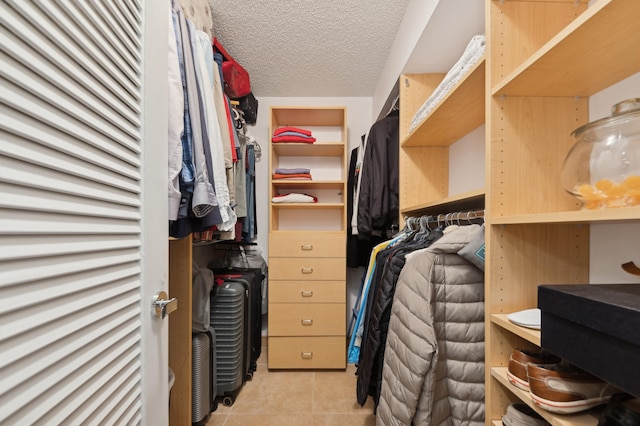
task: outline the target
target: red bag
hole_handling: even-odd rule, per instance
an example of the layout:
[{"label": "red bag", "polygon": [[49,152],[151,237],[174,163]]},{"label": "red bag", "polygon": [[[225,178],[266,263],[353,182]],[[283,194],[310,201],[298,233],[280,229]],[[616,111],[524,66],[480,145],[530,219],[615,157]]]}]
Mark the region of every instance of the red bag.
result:
[{"label": "red bag", "polygon": [[213,48],[223,56],[222,70],[224,79],[224,90],[228,97],[232,99],[236,99],[248,95],[251,91],[251,86],[248,72],[237,62],[230,56],[214,36]]}]

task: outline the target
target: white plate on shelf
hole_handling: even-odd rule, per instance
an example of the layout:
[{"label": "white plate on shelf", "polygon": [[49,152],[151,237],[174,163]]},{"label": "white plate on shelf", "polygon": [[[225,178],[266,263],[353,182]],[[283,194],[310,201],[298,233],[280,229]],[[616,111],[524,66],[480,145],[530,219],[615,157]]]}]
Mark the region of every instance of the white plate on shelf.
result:
[{"label": "white plate on shelf", "polygon": [[507,315],[508,319],[515,324],[520,326],[535,329],[540,329],[541,321],[541,314],[540,309],[536,308],[528,309],[512,313]]}]

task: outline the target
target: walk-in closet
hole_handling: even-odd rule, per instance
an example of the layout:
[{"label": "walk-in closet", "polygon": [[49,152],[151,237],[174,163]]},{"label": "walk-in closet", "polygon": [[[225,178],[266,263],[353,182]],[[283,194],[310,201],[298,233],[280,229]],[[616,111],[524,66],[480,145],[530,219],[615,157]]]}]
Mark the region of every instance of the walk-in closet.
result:
[{"label": "walk-in closet", "polygon": [[314,2],[299,0],[196,0],[36,1],[2,0],[0,4],[0,349],[0,425],[128,424],[162,426],[308,425],[355,426],[519,425],[587,426],[640,425],[640,91],[640,3],[636,0],[353,0]]}]

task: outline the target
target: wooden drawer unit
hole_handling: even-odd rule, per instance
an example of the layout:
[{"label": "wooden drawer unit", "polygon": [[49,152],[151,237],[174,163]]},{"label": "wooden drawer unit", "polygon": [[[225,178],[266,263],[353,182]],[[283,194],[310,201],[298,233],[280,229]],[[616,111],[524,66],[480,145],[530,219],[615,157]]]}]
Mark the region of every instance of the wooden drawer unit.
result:
[{"label": "wooden drawer unit", "polygon": [[268,342],[268,362],[269,368],[282,369],[317,369],[346,368],[346,342],[344,334],[343,336],[321,337],[269,337]]},{"label": "wooden drawer unit", "polygon": [[346,325],[345,308],[344,304],[325,303],[315,304],[303,304],[275,303],[269,306],[269,312],[271,319],[269,326],[269,333],[273,336],[319,336],[344,335]]},{"label": "wooden drawer unit", "polygon": [[[270,109],[270,134],[285,126],[301,127],[311,131],[316,139],[315,143],[270,143],[269,168],[274,173],[277,168],[310,168],[313,179],[280,179],[272,175],[270,179],[269,251],[268,340],[268,368],[295,369],[346,368],[346,241],[347,219],[347,124],[345,107],[272,107]],[[316,197],[315,203],[275,202],[273,197],[287,193],[304,193]]]},{"label": "wooden drawer unit", "polygon": [[333,280],[344,281],[346,278],[346,266],[344,258],[274,258],[270,257],[269,268],[269,277],[273,280]]},{"label": "wooden drawer unit", "polygon": [[346,257],[346,251],[345,236],[343,232],[291,232],[282,231],[271,233],[269,237],[269,257]]},{"label": "wooden drawer unit", "polygon": [[299,303],[303,304],[316,303],[340,303],[344,304],[346,302],[345,281],[280,281],[270,280],[268,289],[269,293],[268,299],[270,303]]}]

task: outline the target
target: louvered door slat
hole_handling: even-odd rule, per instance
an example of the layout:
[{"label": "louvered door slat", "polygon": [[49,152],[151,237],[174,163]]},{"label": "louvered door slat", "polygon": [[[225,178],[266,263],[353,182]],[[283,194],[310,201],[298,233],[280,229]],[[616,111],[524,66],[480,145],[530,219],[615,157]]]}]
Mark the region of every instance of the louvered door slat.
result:
[{"label": "louvered door slat", "polygon": [[140,161],[130,150],[124,149],[123,145],[128,144],[127,148],[136,149],[135,141],[128,141],[116,133],[107,135],[109,128],[103,128],[101,133],[86,123],[79,122],[76,117],[63,110],[54,109],[33,94],[16,86],[9,85],[7,81],[0,79],[0,90],[6,93],[7,99],[0,99],[8,106],[14,108],[21,113],[30,115],[47,125],[61,130],[95,147],[105,151],[113,157],[117,157],[134,165],[139,165]]},{"label": "louvered door slat", "polygon": [[[39,76],[47,81],[39,84],[49,84],[54,85],[85,107],[92,109],[96,113],[106,116],[114,124],[118,126],[124,131],[132,134],[140,124],[136,112],[124,107],[121,102],[100,85],[96,85],[85,73],[75,67],[64,57],[53,52],[49,59],[55,62],[66,72],[57,74],[54,80],[51,75],[43,75]],[[8,36],[0,32],[0,44],[20,55],[14,59],[20,61],[24,68],[5,68],[3,72],[7,78],[15,82],[20,82],[28,87],[29,83],[22,79],[28,70],[39,70],[47,67],[46,61],[22,41]],[[4,57],[9,62],[15,60]],[[14,75],[8,75],[11,70]]]},{"label": "louvered door slat", "polygon": [[[23,115],[19,118],[19,113],[12,110],[6,110],[3,122],[0,123],[0,137],[4,142],[0,147],[0,154],[22,161],[46,167],[55,170],[61,170],[73,175],[90,176],[93,180],[132,192],[139,190],[137,183],[133,184],[139,177],[139,170],[133,165],[119,160],[110,156],[106,158],[102,152],[85,141],[70,137],[62,131]],[[7,133],[3,128],[14,133]]]},{"label": "louvered door slat", "polygon": [[[127,67],[119,67],[113,63],[113,58],[109,57],[87,40],[82,32],[78,30],[74,31],[73,28],[61,28],[51,22],[48,15],[33,7],[31,2],[14,1],[12,5],[22,14],[14,13],[13,9],[8,9],[7,13],[11,13],[13,18],[2,21],[9,29],[15,25],[16,29],[13,34],[19,34],[32,43],[34,49],[39,50],[38,45],[47,39],[51,40],[53,46],[56,46],[67,54],[91,75],[99,75],[115,86],[125,90],[136,100],[140,100],[139,85],[136,81],[136,75]],[[49,54],[44,49],[40,51],[45,57]],[[68,35],[67,30],[73,33]]]},{"label": "louvered door slat", "polygon": [[6,210],[0,209],[0,233],[8,235],[51,235],[74,234],[138,234],[140,230],[139,225],[133,222],[114,219],[108,220],[101,218],[82,216],[70,217],[64,214],[50,213],[45,217],[39,212],[34,212],[14,210]]},{"label": "louvered door slat", "polygon": [[[65,0],[63,3],[69,16],[85,29],[91,29],[95,45],[103,51],[110,59],[118,64],[123,70],[125,66],[134,72],[138,72],[139,67],[140,56],[138,52],[140,45],[118,31],[114,32],[113,30],[116,24],[112,20],[106,21],[103,15],[95,12],[97,4],[91,5]],[[86,20],[86,16],[90,21]]]},{"label": "louvered door slat", "polygon": [[140,424],[142,420],[142,343],[143,309],[148,313],[142,301],[142,162],[142,57],[142,5],[136,0],[97,2],[86,0],[8,0],[0,3],[0,302],[0,424],[62,424],[66,425]]}]

